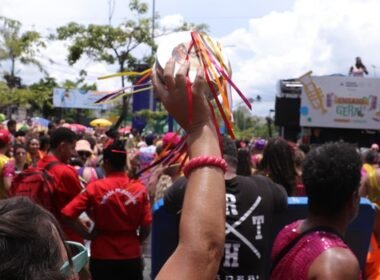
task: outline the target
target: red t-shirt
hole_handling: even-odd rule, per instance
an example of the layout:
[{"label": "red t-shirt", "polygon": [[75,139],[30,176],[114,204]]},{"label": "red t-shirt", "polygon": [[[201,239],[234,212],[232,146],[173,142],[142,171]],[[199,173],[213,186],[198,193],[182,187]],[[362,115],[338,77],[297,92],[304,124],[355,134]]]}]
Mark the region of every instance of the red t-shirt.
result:
[{"label": "red t-shirt", "polygon": [[[66,239],[83,243],[83,238],[64,223],[63,224],[60,212],[64,206],[65,206],[75,197],[79,194],[82,190],[79,179],[76,172],[74,168],[68,165],[63,163],[59,163],[51,167],[48,171],[54,177],[55,183],[55,188],[53,194],[53,199],[55,203],[57,212],[53,213],[59,221],[62,228],[66,236]],[[50,154],[47,154],[39,161],[37,166],[40,168],[45,168],[49,163],[60,161],[56,157]]]},{"label": "red t-shirt", "polygon": [[140,243],[137,233],[137,229],[141,226],[145,227],[150,225],[152,219],[150,205],[147,193],[145,186],[138,181],[129,179],[127,175],[123,172],[116,172],[108,175],[106,178],[92,182],[87,186],[85,191],[82,192],[62,210],[62,214],[67,217],[73,219],[78,217],[83,211],[87,211],[88,215],[94,220],[97,234],[95,239],[91,243],[91,254],[93,258],[98,259],[110,259],[108,260],[125,259],[124,260],[137,258],[141,256]]}]

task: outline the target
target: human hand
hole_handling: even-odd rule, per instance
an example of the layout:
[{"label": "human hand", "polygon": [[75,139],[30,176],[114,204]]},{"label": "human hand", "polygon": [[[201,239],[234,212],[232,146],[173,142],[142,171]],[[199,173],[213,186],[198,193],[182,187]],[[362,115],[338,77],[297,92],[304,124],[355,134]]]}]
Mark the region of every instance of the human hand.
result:
[{"label": "human hand", "polygon": [[[201,68],[199,68],[195,79],[191,86],[192,92],[192,108],[189,108],[188,93],[186,82],[186,78],[190,65],[188,61],[181,65],[176,74],[174,76],[175,62],[172,57],[167,63],[164,70],[162,81],[154,69],[152,79],[155,93],[166,109],[175,119],[186,132],[188,133],[205,124],[209,124],[211,119],[211,112],[206,99],[205,92],[207,85]],[[193,113],[192,122],[189,121],[189,110],[192,109]]]}]

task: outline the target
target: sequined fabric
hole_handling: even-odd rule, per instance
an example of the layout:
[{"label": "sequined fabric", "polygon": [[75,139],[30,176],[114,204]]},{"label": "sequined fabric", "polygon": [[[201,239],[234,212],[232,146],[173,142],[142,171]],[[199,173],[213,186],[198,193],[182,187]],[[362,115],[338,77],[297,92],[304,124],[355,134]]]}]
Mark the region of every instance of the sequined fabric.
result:
[{"label": "sequined fabric", "polygon": [[[324,251],[334,247],[349,248],[337,235],[322,231],[317,231],[309,234],[300,239],[295,245],[278,263],[271,276],[271,280],[295,279],[300,280],[307,279],[309,269],[314,260]],[[288,244],[299,235],[297,229],[302,221],[302,219],[286,226],[277,236],[272,251],[272,259]]]}]

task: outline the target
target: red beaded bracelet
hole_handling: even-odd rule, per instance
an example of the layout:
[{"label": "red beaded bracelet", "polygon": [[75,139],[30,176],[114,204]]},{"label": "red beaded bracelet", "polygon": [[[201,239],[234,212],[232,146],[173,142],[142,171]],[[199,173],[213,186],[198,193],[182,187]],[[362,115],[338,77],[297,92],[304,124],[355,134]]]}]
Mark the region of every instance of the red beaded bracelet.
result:
[{"label": "red beaded bracelet", "polygon": [[220,157],[210,156],[199,156],[190,160],[185,166],[183,170],[185,176],[188,177],[191,172],[195,169],[200,167],[209,166],[217,167],[222,169],[224,173],[227,171],[227,163],[224,159]]}]

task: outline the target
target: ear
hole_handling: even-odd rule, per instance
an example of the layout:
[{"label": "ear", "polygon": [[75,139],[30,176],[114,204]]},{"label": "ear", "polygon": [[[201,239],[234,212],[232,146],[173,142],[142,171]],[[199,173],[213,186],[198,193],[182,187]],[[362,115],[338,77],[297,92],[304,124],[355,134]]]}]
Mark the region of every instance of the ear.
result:
[{"label": "ear", "polygon": [[60,143],[57,148],[57,149],[59,152],[63,152],[65,148],[65,142],[64,141],[60,142]]}]

